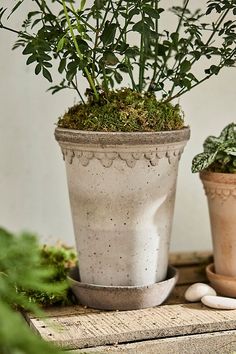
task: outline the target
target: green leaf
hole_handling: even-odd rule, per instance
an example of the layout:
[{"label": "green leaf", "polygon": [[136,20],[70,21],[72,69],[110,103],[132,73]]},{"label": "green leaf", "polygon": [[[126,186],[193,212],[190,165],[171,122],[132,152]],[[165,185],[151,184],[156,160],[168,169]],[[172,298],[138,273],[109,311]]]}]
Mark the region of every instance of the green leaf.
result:
[{"label": "green leaf", "polygon": [[180,72],[181,74],[184,73],[188,72],[191,68],[191,62],[187,60],[185,60],[181,63],[180,68]]},{"label": "green leaf", "polygon": [[172,40],[174,45],[176,46],[178,44],[179,38],[179,33],[177,32],[172,32],[170,36]]},{"label": "green leaf", "polygon": [[52,59],[51,56],[47,55],[49,54],[43,53],[41,54],[40,55],[40,59],[46,61],[50,61]]},{"label": "green leaf", "polygon": [[61,73],[65,70],[66,64],[66,58],[62,58],[64,59],[61,59],[58,69],[59,73]]},{"label": "green leaf", "polygon": [[43,76],[50,82],[52,82],[52,78],[50,73],[44,66],[43,69]]},{"label": "green leaf", "polygon": [[139,15],[139,12],[137,8],[134,8],[130,10],[128,14],[128,18],[131,18],[136,15]]},{"label": "green leaf", "polygon": [[81,0],[80,7],[80,11],[82,11],[83,10],[87,0]]},{"label": "green leaf", "polygon": [[154,28],[154,22],[152,18],[150,17],[146,17],[146,15],[143,19],[145,26],[146,24],[149,28],[149,32],[151,27],[153,30]]},{"label": "green leaf", "polygon": [[182,80],[182,85],[188,89],[189,90],[190,90],[192,85],[191,86],[191,81],[189,79],[185,78]]},{"label": "green leaf", "polygon": [[194,173],[199,172],[207,168],[215,161],[216,153],[210,154],[212,153],[201,153],[194,157],[194,158],[192,162],[192,172]]},{"label": "green leaf", "polygon": [[76,68],[74,68],[70,70],[66,73],[66,79],[69,81],[67,82],[71,82],[76,74],[76,70],[77,72]]},{"label": "green leaf", "polygon": [[193,73],[188,73],[187,76],[190,80],[197,82],[200,81],[194,76],[196,75],[191,74]]},{"label": "green leaf", "polygon": [[59,41],[57,45],[57,52],[61,51],[64,47],[66,40],[64,36],[59,40]]},{"label": "green leaf", "polygon": [[199,60],[201,57],[201,52],[196,50],[189,53],[189,54],[193,55],[193,56],[195,60]]},{"label": "green leaf", "polygon": [[148,35],[150,31],[150,27],[145,23],[142,21],[137,22],[132,28],[132,31],[135,31],[140,33],[144,35]]},{"label": "green leaf", "polygon": [[121,74],[116,71],[115,72],[114,76],[117,83],[120,84],[123,80],[123,78]]},{"label": "green leaf", "polygon": [[41,64],[37,64],[35,68],[35,74],[38,75],[41,71],[41,67],[42,69]]},{"label": "green leaf", "polygon": [[106,23],[103,31],[100,37],[105,47],[106,46],[112,44],[114,41],[116,33],[117,25],[109,22],[110,21],[106,21]]},{"label": "green leaf", "polygon": [[31,29],[32,28],[34,28],[37,24],[41,22],[41,18],[37,19],[32,23]]},{"label": "green leaf", "polygon": [[34,51],[34,47],[32,43],[30,41],[26,46],[22,53],[23,55],[27,55],[33,53],[34,53],[35,49]]},{"label": "green leaf", "polygon": [[33,54],[33,55],[30,56],[27,60],[26,64],[28,65],[36,61],[37,60],[37,56]]},{"label": "green leaf", "polygon": [[105,51],[103,57],[103,62],[107,65],[112,66],[116,65],[119,61],[118,59],[112,51]]},{"label": "green leaf", "polygon": [[233,59],[226,59],[225,62],[225,66],[226,66],[230,67],[235,65],[236,61]]},{"label": "green leaf", "polygon": [[101,10],[104,6],[105,5],[105,1],[103,0],[94,0],[94,5],[97,10]]},{"label": "green leaf", "polygon": [[230,147],[229,147],[224,150],[225,153],[229,155],[236,156],[236,146],[232,147],[234,146]]},{"label": "green leaf", "polygon": [[119,68],[120,71],[127,73],[129,72],[129,69],[127,65],[123,63],[121,63],[116,67]]},{"label": "green leaf", "polygon": [[130,58],[134,58],[139,55],[139,51],[137,47],[130,47],[125,51],[125,55]]},{"label": "green leaf", "polygon": [[236,131],[235,129],[236,125],[235,123],[231,123],[225,127],[222,131],[219,138],[223,141],[228,140],[235,140],[236,138]]},{"label": "green leaf", "polygon": [[204,148],[204,152],[208,152],[211,153],[217,150],[220,145],[222,142],[223,141],[219,138],[213,136],[209,136],[204,142],[203,147]]},{"label": "green leaf", "polygon": [[236,155],[236,123],[231,123],[226,126],[222,131],[219,137],[210,136],[205,140],[204,145],[204,153],[198,155],[194,158],[192,168],[193,172],[197,172],[205,168],[209,167],[212,162],[214,164],[209,168],[214,172],[231,173],[235,173],[235,167],[234,163]]},{"label": "green leaf", "polygon": [[210,72],[211,72],[216,75],[219,73],[220,69],[219,67],[215,65],[211,65],[210,68]]},{"label": "green leaf", "polygon": [[25,0],[21,0],[17,2],[17,3],[13,8],[11,12],[7,18],[8,20],[10,17],[18,8],[23,2]]},{"label": "green leaf", "polygon": [[143,9],[144,13],[151,17],[155,19],[159,19],[160,18],[160,14],[159,11],[150,6],[144,6]]},{"label": "green leaf", "polygon": [[158,49],[157,55],[160,56],[165,56],[167,51],[168,51],[169,47],[168,49],[168,46],[164,46],[166,45],[159,44],[157,49]]},{"label": "green leaf", "polygon": [[42,65],[48,68],[51,68],[53,66],[52,63],[48,62],[42,62]]}]

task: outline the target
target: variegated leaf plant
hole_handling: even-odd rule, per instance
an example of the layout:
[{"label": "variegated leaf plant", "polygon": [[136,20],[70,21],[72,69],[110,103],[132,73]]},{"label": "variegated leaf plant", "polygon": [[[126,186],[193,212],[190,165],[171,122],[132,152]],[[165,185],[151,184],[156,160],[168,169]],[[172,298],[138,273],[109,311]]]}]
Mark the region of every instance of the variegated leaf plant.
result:
[{"label": "variegated leaf plant", "polygon": [[203,170],[208,170],[213,172],[230,173],[236,173],[236,123],[231,123],[224,128],[221,133],[219,137],[211,136],[208,137],[203,144],[204,152],[199,154],[195,156],[192,162],[192,172],[194,173],[199,172]]}]

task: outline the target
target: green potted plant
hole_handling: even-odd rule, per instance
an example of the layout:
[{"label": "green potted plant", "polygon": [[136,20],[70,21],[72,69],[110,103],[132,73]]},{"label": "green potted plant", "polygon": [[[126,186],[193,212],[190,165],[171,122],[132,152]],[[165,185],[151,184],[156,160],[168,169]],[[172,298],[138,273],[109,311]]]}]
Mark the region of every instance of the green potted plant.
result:
[{"label": "green potted plant", "polygon": [[[51,304],[56,299],[65,299],[66,293],[66,283],[61,281],[62,278],[55,263],[52,262],[52,255],[45,264],[46,257],[42,256],[42,252],[36,240],[35,236],[26,233],[16,236],[0,227],[0,331],[0,342],[1,354],[11,354],[15,353],[30,354],[63,354],[63,351],[44,341],[37,335],[31,329],[23,318],[21,311],[29,311],[38,316],[44,315],[38,304],[43,299],[43,304],[47,299],[47,304]],[[57,262],[59,269],[62,268],[61,262]],[[52,278],[56,279],[52,284],[51,280]],[[44,254],[48,251],[43,250]],[[69,258],[70,254],[66,256]]]},{"label": "green potted plant", "polygon": [[[236,13],[236,5],[234,1],[209,0],[204,10],[189,11],[189,0],[185,0],[182,6],[175,6],[170,10],[177,20],[175,29],[171,32],[162,25],[166,10],[161,6],[164,1],[118,0],[71,1],[59,0],[52,1],[35,0],[32,11],[28,13],[21,29],[17,30],[5,24],[4,16],[7,9],[2,8],[0,12],[0,27],[17,33],[19,38],[13,48],[24,47],[23,54],[27,56],[27,65],[35,65],[35,74],[42,74],[48,81],[53,82],[51,68],[56,65],[62,77],[60,84],[51,86],[52,94],[67,88],[76,90],[80,102],[59,119],[55,134],[62,150],[66,165],[70,198],[79,259],[80,276],[83,283],[105,286],[148,286],[167,279],[168,253],[174,206],[178,161],[190,134],[189,128],[184,125],[183,114],[179,105],[173,102],[187,92],[218,73],[226,66],[233,66],[235,62],[235,41],[234,22],[229,19],[231,15]],[[202,61],[206,63],[205,71],[198,77],[194,69]],[[80,90],[80,78],[87,79],[88,88],[84,96]],[[24,0],[17,2],[10,15],[15,12]],[[210,16],[212,12],[218,15],[214,22]],[[122,80],[126,83],[122,89]]]},{"label": "green potted plant", "polygon": [[236,241],[235,237],[236,231],[236,221],[235,217],[236,207],[236,123],[231,123],[223,129],[219,137],[209,136],[204,143],[204,152],[198,155],[193,159],[192,168],[192,172],[200,172],[200,177],[203,183],[208,200],[209,211],[211,224],[212,235],[214,255],[214,265],[212,264],[207,267],[207,274],[212,284],[220,294],[236,297],[236,262],[235,258],[236,250]]}]

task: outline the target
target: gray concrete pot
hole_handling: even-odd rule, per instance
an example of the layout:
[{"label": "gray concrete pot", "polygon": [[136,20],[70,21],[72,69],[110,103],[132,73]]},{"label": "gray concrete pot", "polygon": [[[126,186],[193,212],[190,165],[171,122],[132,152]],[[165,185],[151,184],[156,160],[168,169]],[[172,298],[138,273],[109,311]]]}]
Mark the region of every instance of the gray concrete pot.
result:
[{"label": "gray concrete pot", "polygon": [[107,286],[146,286],[166,279],[168,263],[168,255],[174,206],[178,165],[181,154],[190,135],[190,129],[186,128],[178,131],[141,133],[111,133],[78,131],[56,128],[55,136],[62,150],[66,165],[69,192],[79,263],[81,282]]}]

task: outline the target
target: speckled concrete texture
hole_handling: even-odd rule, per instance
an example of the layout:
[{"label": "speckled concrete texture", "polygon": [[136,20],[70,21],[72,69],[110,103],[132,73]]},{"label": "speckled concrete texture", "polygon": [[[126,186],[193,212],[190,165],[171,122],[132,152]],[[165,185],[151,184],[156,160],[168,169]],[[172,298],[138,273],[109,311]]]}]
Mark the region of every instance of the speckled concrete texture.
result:
[{"label": "speckled concrete texture", "polygon": [[188,127],[180,131],[147,133],[106,133],[71,131],[57,128],[55,134],[62,150],[66,166],[71,207],[79,260],[81,282],[109,286],[146,286],[164,280],[167,272],[169,247],[174,205],[177,175],[179,159],[190,134]]},{"label": "speckled concrete texture", "polygon": [[178,272],[174,267],[168,266],[167,280],[148,286],[141,287],[129,286],[102,286],[89,284],[85,284],[80,282],[77,268],[72,269],[69,278],[70,283],[73,291],[80,304],[97,309],[112,310],[135,310],[157,306],[162,304],[170,294],[178,279]]}]

